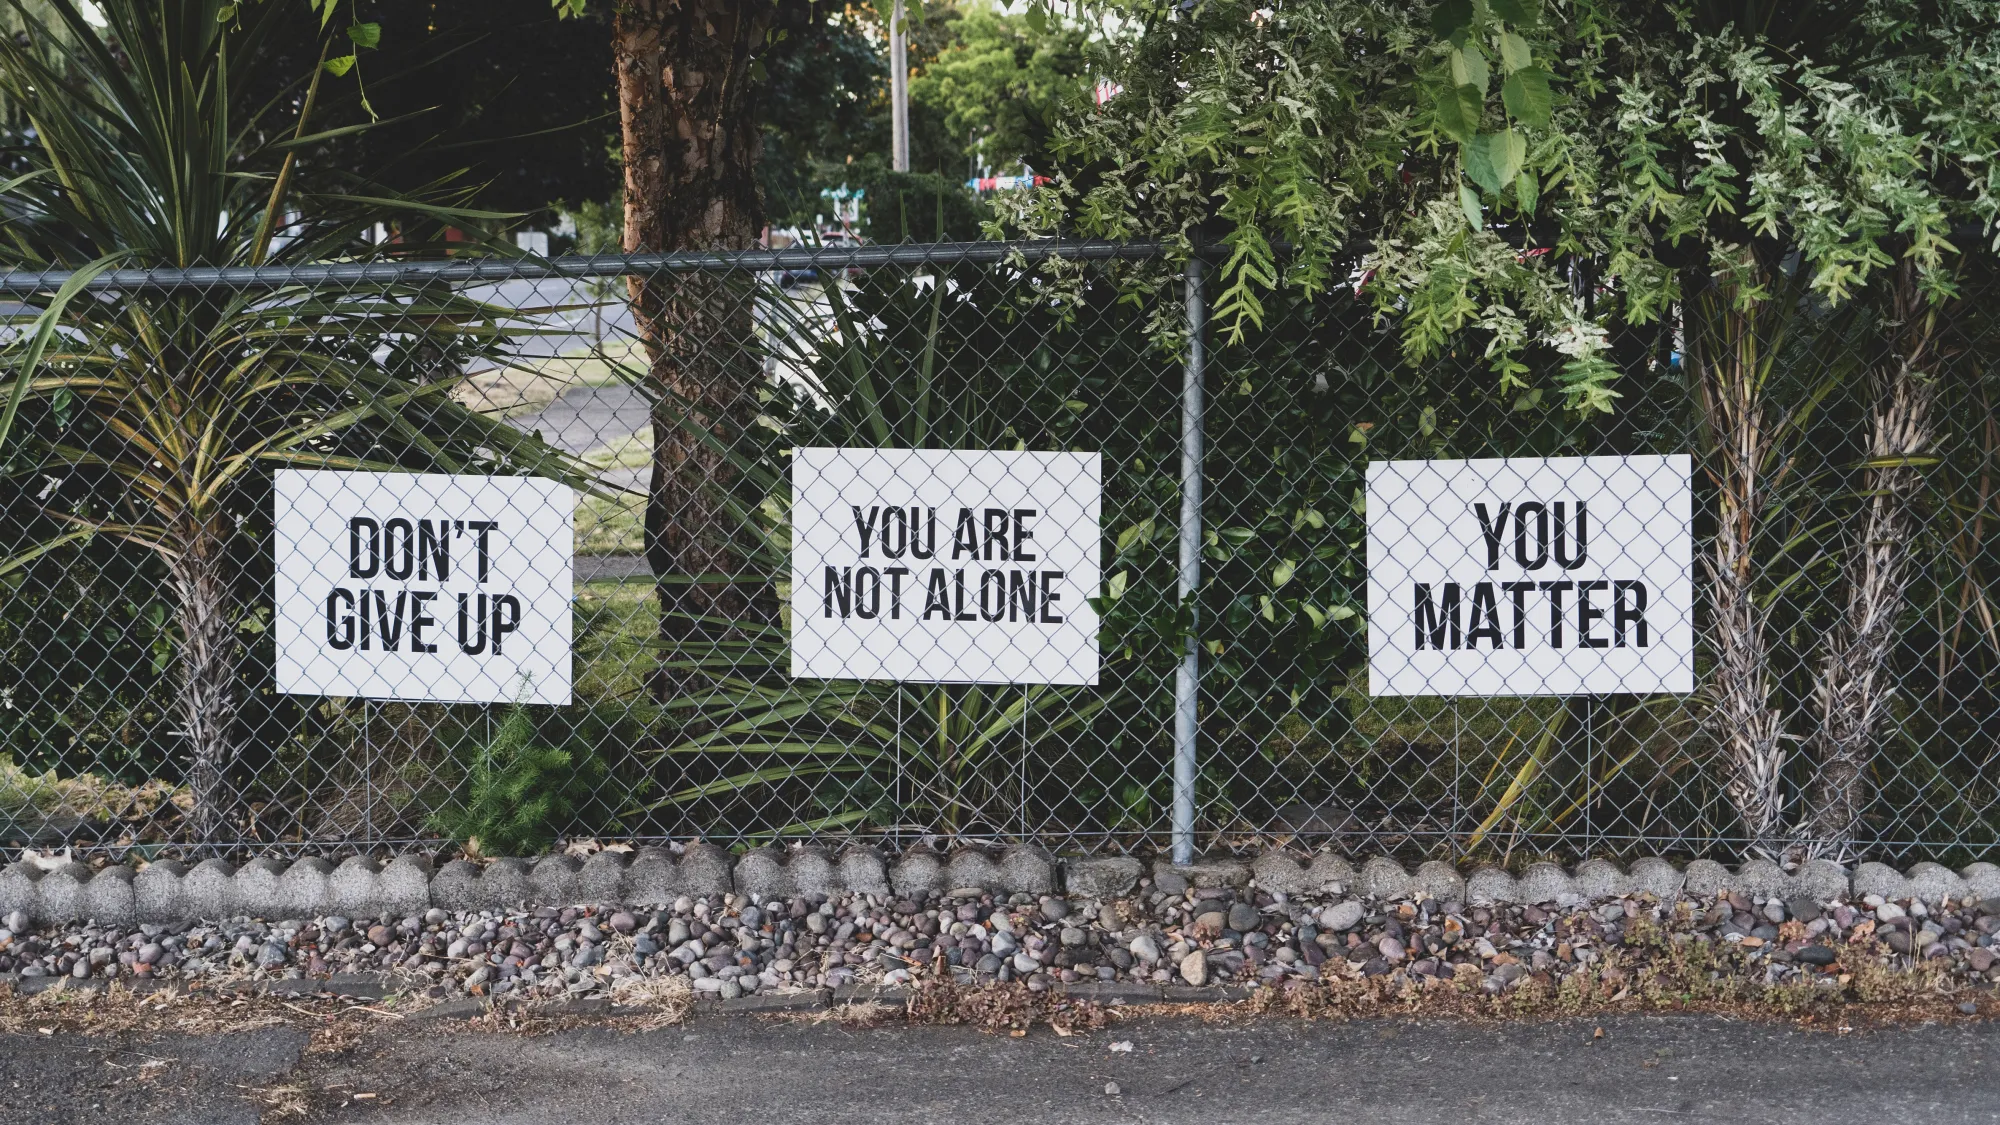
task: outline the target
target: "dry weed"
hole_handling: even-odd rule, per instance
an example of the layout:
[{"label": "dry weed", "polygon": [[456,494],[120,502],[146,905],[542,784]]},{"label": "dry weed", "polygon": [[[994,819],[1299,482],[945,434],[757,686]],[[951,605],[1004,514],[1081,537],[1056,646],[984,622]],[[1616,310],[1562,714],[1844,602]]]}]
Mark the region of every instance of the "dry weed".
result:
[{"label": "dry weed", "polygon": [[1092,1000],[1073,998],[1053,990],[1035,992],[1022,983],[999,984],[983,987],[964,987],[945,977],[920,981],[912,987],[906,1009],[910,1024],[971,1024],[989,1030],[1023,1034],[1036,1023],[1047,1024],[1061,1036],[1106,1026],[1105,1006]]},{"label": "dry weed", "polygon": [[818,1009],[764,1013],[764,1018],[771,1021],[815,1025],[835,1024],[852,1029],[873,1028],[885,1023],[896,1010],[894,1006],[871,1000],[845,1002]]}]

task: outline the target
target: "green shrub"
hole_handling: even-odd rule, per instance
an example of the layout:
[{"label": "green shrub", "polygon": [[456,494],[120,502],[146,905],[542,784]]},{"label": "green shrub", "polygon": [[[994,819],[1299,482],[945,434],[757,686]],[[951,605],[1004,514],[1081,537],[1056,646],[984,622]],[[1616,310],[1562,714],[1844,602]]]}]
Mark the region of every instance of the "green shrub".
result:
[{"label": "green shrub", "polygon": [[981,237],[981,225],[989,216],[990,208],[962,185],[935,173],[902,173],[884,170],[862,177],[864,194],[862,233],[872,243],[886,243],[976,240]]},{"label": "green shrub", "polygon": [[546,851],[557,832],[603,770],[598,758],[544,745],[526,706],[517,704],[510,709],[490,740],[478,749],[465,781],[464,799],[433,816],[430,826],[449,837],[467,843],[468,849],[491,855],[530,855]]}]

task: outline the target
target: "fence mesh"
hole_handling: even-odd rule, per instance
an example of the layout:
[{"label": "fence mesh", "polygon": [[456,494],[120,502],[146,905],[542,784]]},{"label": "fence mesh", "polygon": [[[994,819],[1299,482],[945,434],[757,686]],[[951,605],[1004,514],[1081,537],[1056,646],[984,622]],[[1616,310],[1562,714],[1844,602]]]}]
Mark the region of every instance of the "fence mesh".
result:
[{"label": "fence mesh", "polygon": [[[1173,828],[1175,677],[1191,630],[1199,653],[1194,835],[1201,851],[1286,846],[1421,856],[1735,855],[1780,835],[1811,842],[1830,767],[1829,654],[1870,654],[1857,827],[1842,857],[1978,859],[2000,831],[2000,631],[1995,618],[2000,439],[1988,323],[1971,297],[1929,339],[1925,448],[1885,454],[1874,439],[1898,332],[1863,309],[1803,308],[1760,377],[1767,433],[1755,519],[1730,523],[1742,487],[1698,341],[1677,321],[1614,343],[1623,398],[1611,416],[1568,412],[1548,371],[1504,389],[1476,344],[1415,365],[1364,296],[1272,297],[1259,331],[1206,337],[1199,592],[1179,597],[1186,302],[1176,271],[1143,246],[1059,258],[992,245],[617,263],[393,263],[292,275],[108,278],[69,294],[47,279],[6,278],[9,411],[0,469],[0,840],[18,846],[181,852],[315,852],[475,846],[500,855],[581,839],[870,840],[893,846],[1028,839],[1071,852],[1158,851]],[[1596,684],[1568,694],[1370,694],[1370,463],[1652,455],[1691,457],[1689,600],[1652,607],[1654,633],[1688,629],[1693,691]],[[1101,476],[1100,534],[1079,514],[1040,526],[1044,543],[1087,532],[1098,577],[1046,612],[1096,626],[1094,682],[1007,684],[1008,653],[897,640],[908,680],[795,677],[801,606],[838,634],[833,585],[800,591],[791,553],[807,522],[794,488],[797,450],[858,451],[821,464],[863,475],[874,449],[1092,454]],[[355,497],[284,493],[287,470],[556,480],[499,512],[432,497],[436,520],[321,542],[317,573],[357,596],[286,620],[280,510],[325,515]],[[543,704],[519,681],[480,703],[361,700],[280,655],[287,628],[391,645],[440,700],[472,691],[411,652],[420,615],[436,645],[501,644],[568,676],[568,702]],[[1612,634],[1617,600],[1605,589],[1594,624],[1553,603],[1523,558],[1462,579],[1466,630],[1493,630],[1454,655],[1496,668],[1560,627]],[[950,484],[918,458],[891,472],[899,529],[955,515]],[[1765,757],[1747,759],[1725,704],[1747,681],[1775,715]],[[1746,682],[1728,661],[1730,581],[1744,589],[1762,660]],[[432,603],[401,600],[427,549],[459,568]],[[516,594],[566,594],[567,619],[507,618],[501,572]],[[821,523],[887,550],[890,517],[843,509]],[[1904,537],[1887,600],[1866,561],[1886,534]],[[1537,551],[1542,528],[1516,508],[1497,552]],[[491,588],[477,578],[475,521],[498,523]],[[912,559],[900,605],[920,615],[931,568]],[[1746,781],[1761,767],[1778,819],[1761,827]],[[1615,561],[1639,540],[1600,523],[1595,548]],[[534,538],[571,536],[573,572]],[[1844,626],[1886,605],[1890,626]]]}]

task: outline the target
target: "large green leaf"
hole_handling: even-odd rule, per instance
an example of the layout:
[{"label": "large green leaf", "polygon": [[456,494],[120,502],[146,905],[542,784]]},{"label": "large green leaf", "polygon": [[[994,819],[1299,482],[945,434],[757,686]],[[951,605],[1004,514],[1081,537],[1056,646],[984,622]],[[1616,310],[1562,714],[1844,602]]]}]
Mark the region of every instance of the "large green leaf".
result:
[{"label": "large green leaf", "polygon": [[1438,38],[1448,38],[1470,25],[1474,18],[1475,12],[1472,0],[1442,0],[1432,12],[1432,27]]},{"label": "large green leaf", "polygon": [[1497,133],[1481,133],[1464,146],[1466,172],[1471,179],[1487,192],[1497,194],[1513,183],[1526,156],[1526,144],[1521,134],[1511,128]]},{"label": "large green leaf", "polygon": [[1483,53],[1475,44],[1468,43],[1464,48],[1455,48],[1450,52],[1449,61],[1453,84],[1464,87],[1469,86],[1477,91],[1482,101],[1490,81],[1490,69]]},{"label": "large green leaf", "polygon": [[1461,143],[1466,143],[1476,134],[1483,112],[1483,98],[1477,88],[1469,85],[1441,88],[1435,99],[1436,116],[1439,126],[1447,135]]},{"label": "large green leaf", "polygon": [[1503,84],[1502,91],[1503,102],[1508,112],[1518,123],[1535,128],[1544,128],[1549,125],[1552,106],[1549,72],[1538,64],[1521,68],[1508,75]]}]

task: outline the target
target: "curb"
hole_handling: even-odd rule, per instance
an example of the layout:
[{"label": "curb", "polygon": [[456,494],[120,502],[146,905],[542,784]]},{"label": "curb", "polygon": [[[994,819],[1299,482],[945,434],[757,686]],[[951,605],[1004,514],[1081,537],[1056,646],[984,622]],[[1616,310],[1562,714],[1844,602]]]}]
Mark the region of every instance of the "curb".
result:
[{"label": "curb", "polygon": [[[335,866],[320,858],[252,860],[240,868],[213,858],[192,867],[164,859],[136,871],[119,864],[94,872],[82,863],[23,860],[0,869],[0,918],[19,911],[35,923],[171,924],[231,917],[406,916],[434,908],[471,911],[614,902],[641,908],[664,908],[680,897],[736,893],[757,899],[865,894],[879,897],[972,891],[1002,895],[1060,893],[1106,900],[1134,893],[1146,868],[1132,857],[1059,858],[1032,844],[992,851],[964,847],[947,856],[917,848],[890,863],[874,848],[853,844],[834,855],[820,847],[760,847],[736,858],[713,844],[695,843],[679,851],[649,846],[632,853],[602,851],[585,862],[571,856],[447,863],[435,871],[423,856],[403,855],[384,864],[354,856]],[[1339,894],[1388,899],[1421,897],[1480,906],[1501,903],[1573,905],[1634,893],[1705,898],[1732,891],[1759,896],[1937,901],[2000,898],[2000,866],[1980,861],[1956,871],[1923,861],[1903,871],[1870,861],[1850,870],[1826,861],[1810,861],[1790,873],[1763,859],[1731,867],[1699,859],[1680,868],[1657,856],[1638,859],[1627,869],[1605,859],[1588,859],[1570,870],[1549,861],[1530,864],[1520,875],[1485,865],[1466,873],[1442,861],[1424,862],[1413,873],[1392,859],[1372,856],[1359,865],[1329,852],[1303,860],[1276,850],[1250,859],[1216,858],[1179,866],[1160,860],[1150,869],[1154,888],[1167,893],[1252,886],[1274,895]]]}]

